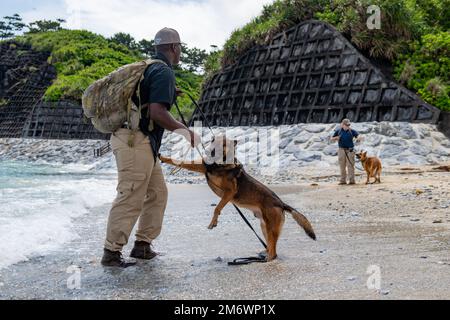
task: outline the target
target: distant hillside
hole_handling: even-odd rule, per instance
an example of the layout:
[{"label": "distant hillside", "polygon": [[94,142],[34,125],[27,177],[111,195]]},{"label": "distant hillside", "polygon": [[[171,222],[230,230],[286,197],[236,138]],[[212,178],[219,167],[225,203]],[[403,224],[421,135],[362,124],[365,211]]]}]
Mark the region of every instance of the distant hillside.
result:
[{"label": "distant hillside", "polygon": [[[206,65],[208,76],[233,63],[242,55],[255,45],[267,45],[274,35],[311,18],[330,23],[390,78],[394,79],[417,93],[426,101],[443,110],[450,110],[450,0],[277,0],[265,7],[262,13],[243,27],[235,30],[227,41],[223,50],[210,56]],[[381,18],[381,29],[368,30],[367,21],[371,14],[367,9],[374,4],[380,8]]]},{"label": "distant hillside", "polygon": [[[81,97],[84,91],[90,84],[106,75],[121,66],[141,60],[145,58],[142,54],[101,36],[85,30],[63,30],[34,33],[27,33],[12,40],[31,45],[34,50],[50,52],[49,63],[56,67],[57,78],[45,93],[45,101],[71,100],[81,101]],[[200,95],[201,84],[203,77],[177,67],[176,72],[178,86],[184,91],[188,92],[196,98]],[[182,112],[189,117],[193,110],[188,97],[181,97],[179,101]]]}]

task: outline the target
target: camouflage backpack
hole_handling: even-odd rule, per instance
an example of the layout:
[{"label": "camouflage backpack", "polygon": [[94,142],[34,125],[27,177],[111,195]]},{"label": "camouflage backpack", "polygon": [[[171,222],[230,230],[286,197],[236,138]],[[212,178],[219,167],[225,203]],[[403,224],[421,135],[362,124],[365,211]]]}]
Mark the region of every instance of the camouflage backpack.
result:
[{"label": "camouflage backpack", "polygon": [[147,67],[155,63],[166,63],[160,60],[149,59],[124,66],[113,72],[89,86],[85,91],[82,98],[82,104],[85,116],[90,119],[95,128],[103,133],[114,133],[127,123],[128,129],[132,130],[129,141],[130,148],[135,137],[134,136],[139,127],[139,122],[141,115],[141,102],[138,107],[133,103],[132,98],[135,92],[137,92],[137,96],[140,101],[140,83],[144,78],[144,74]]}]

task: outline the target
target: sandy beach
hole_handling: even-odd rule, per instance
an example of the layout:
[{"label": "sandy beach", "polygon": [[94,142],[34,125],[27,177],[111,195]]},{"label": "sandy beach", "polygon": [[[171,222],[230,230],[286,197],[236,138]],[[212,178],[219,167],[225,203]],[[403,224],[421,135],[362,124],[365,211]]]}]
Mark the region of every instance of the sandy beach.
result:
[{"label": "sandy beach", "polygon": [[[446,172],[431,172],[432,167],[420,167],[416,171],[394,170],[385,174],[382,185],[364,185],[365,179],[358,176],[358,185],[338,187],[336,178],[309,175],[307,179],[292,184],[272,185],[273,189],[288,203],[303,212],[311,221],[318,237],[317,242],[311,241],[289,216],[278,245],[279,259],[271,263],[232,267],[226,264],[235,258],[254,255],[263,249],[260,244],[230,205],[225,208],[216,229],[212,231],[207,229],[214,207],[219,201],[206,185],[169,185],[170,197],[162,235],[154,245],[161,255],[151,262],[139,262],[137,266],[124,270],[102,269],[100,262],[109,204],[98,207],[74,220],[74,228],[79,237],[58,250],[0,270],[0,299],[450,299],[450,174]],[[380,289],[368,288],[367,283],[374,269],[380,271]],[[80,267],[78,288],[73,288],[74,270],[74,266]],[[246,212],[248,216],[259,231],[257,220]],[[129,244],[124,253],[126,257],[131,249]]]}]

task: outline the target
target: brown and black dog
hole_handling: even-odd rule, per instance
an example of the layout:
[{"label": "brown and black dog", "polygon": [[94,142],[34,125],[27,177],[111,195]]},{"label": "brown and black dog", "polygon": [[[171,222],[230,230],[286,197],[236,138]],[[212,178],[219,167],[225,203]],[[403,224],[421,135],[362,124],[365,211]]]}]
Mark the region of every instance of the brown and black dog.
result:
[{"label": "brown and black dog", "polygon": [[[237,141],[228,140],[224,137],[219,137],[213,140],[210,148],[212,157],[215,150],[223,150],[223,159],[222,164],[208,162],[204,159],[198,163],[193,162],[187,163],[178,163],[172,159],[161,156],[161,161],[187,170],[205,174],[209,186],[215,194],[222,199],[215,209],[213,218],[208,228],[212,229],[217,226],[219,217],[223,208],[230,202],[239,207],[245,208],[252,211],[256,217],[260,219],[261,224],[261,228],[268,245],[267,252],[267,261],[271,261],[277,257],[276,247],[285,219],[284,211],[289,212],[295,220],[305,231],[311,238],[315,240],[316,236],[310,223],[305,216],[293,208],[283,202],[276,194],[267,187],[246,173],[242,166],[237,160],[235,156]],[[231,159],[231,161],[226,161],[226,159]]]},{"label": "brown and black dog", "polygon": [[382,164],[380,159],[376,157],[367,157],[367,152],[361,152],[356,154],[356,156],[361,162],[367,174],[367,179],[366,184],[370,184],[370,178],[375,178],[375,182],[373,183],[381,183]]}]

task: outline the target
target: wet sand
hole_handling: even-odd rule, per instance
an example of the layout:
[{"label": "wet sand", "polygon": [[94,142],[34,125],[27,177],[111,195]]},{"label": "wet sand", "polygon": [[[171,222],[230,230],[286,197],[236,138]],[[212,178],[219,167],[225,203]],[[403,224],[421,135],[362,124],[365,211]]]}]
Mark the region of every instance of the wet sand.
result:
[{"label": "wet sand", "polygon": [[[0,271],[0,299],[450,299],[450,173],[438,172],[409,173],[405,174],[389,173],[383,177],[383,184],[366,186],[364,177],[358,177],[358,185],[338,187],[336,178],[312,178],[294,185],[277,185],[272,187],[286,202],[303,212],[311,221],[319,239],[315,242],[309,239],[289,215],[278,245],[279,259],[271,263],[232,267],[226,263],[237,257],[251,256],[262,250],[262,246],[230,205],[224,209],[217,229],[207,230],[217,198],[205,185],[170,185],[169,202],[162,235],[154,245],[163,254],[151,262],[139,262],[138,266],[123,270],[105,269],[99,266],[109,206],[100,207],[74,221],[74,228],[81,237],[53,253],[11,266]],[[381,290],[367,289],[368,268],[375,265],[381,269]],[[72,276],[66,270],[73,264],[81,267],[81,289],[68,289],[67,280]],[[253,216],[247,215],[259,232],[259,224]],[[132,245],[127,245],[124,253],[127,257]]]}]

